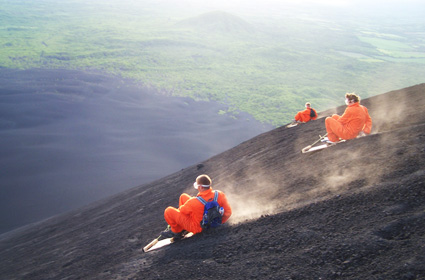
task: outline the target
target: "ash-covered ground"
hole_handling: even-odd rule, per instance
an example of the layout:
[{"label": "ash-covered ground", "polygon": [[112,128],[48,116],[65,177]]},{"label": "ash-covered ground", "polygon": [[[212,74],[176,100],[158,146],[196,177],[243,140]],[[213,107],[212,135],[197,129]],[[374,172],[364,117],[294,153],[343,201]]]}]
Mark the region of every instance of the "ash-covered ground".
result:
[{"label": "ash-covered ground", "polygon": [[[369,111],[374,123],[371,135],[343,143],[315,153],[302,154],[300,150],[325,133],[324,118],[335,112],[342,113],[346,106],[320,113],[318,120],[292,128],[281,127],[259,135],[231,149],[158,180],[132,189],[78,210],[2,236],[0,243],[0,273],[4,279],[380,279],[425,279],[425,101],[425,83],[376,96],[362,101]],[[166,227],[162,212],[168,205],[177,206],[180,192],[196,193],[191,186],[196,176],[204,172],[212,177],[214,188],[225,191],[235,212],[227,225],[212,232],[200,234],[156,251],[144,254],[141,249]]]},{"label": "ash-covered ground", "polygon": [[132,81],[102,73],[55,69],[50,70],[40,69],[22,70],[0,69],[0,234],[11,230],[82,206],[128,189],[160,178],[233,147],[240,143],[272,128],[257,121],[247,114],[241,113],[235,117],[227,114],[218,114],[220,110],[227,111],[227,107],[216,102],[195,101],[189,98],[174,97],[138,84]]}]

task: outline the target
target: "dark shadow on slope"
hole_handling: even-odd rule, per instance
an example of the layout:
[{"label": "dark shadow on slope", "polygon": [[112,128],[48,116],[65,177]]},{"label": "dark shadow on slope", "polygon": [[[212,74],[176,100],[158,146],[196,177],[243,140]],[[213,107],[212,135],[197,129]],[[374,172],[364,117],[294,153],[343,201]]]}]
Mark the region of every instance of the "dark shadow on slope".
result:
[{"label": "dark shadow on slope", "polygon": [[[1,274],[10,279],[82,278],[97,279],[167,279],[171,278],[220,279],[425,279],[424,221],[425,205],[424,140],[425,131],[424,98],[425,86],[423,84],[363,100],[374,120],[373,134],[307,155],[301,153],[301,149],[315,141],[324,130],[324,117],[335,111],[343,111],[343,107],[320,114],[321,119],[290,129],[281,127],[254,137],[229,150],[153,182],[124,192],[86,207],[3,237],[0,242]],[[177,206],[179,194],[184,191],[194,195],[192,180],[201,173],[212,175],[214,187],[227,193],[234,212],[229,225],[211,233],[198,235],[153,253],[142,253],[141,248],[153,239],[165,226],[163,211],[169,205]],[[380,110],[381,105],[396,110],[401,105],[399,116],[385,117]]]},{"label": "dark shadow on slope", "polygon": [[224,105],[213,102],[196,102],[188,98],[179,98],[160,95],[153,90],[137,86],[132,82],[98,73],[61,70],[35,70],[19,71],[0,69],[0,168],[2,172],[0,179],[0,233],[70,210],[138,185],[152,181],[192,164],[204,160],[262,132],[269,130],[271,126],[261,124],[248,115],[242,113],[235,117],[217,114],[221,110],[226,110]]}]

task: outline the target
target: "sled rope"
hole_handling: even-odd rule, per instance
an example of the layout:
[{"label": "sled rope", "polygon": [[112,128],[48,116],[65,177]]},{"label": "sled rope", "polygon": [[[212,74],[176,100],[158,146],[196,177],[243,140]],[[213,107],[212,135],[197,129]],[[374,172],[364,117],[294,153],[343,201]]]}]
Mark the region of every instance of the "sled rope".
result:
[{"label": "sled rope", "polygon": [[321,136],[319,135],[320,138],[312,144],[302,149],[302,151],[303,153],[307,151],[313,147],[311,146],[313,146],[320,141],[326,137],[328,133],[324,134],[326,135]]}]

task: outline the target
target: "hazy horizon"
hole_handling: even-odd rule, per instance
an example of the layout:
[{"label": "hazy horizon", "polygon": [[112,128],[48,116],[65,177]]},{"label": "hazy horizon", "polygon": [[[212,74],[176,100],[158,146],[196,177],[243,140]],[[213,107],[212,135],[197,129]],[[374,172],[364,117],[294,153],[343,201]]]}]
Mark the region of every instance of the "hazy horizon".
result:
[{"label": "hazy horizon", "polygon": [[[402,12],[416,13],[421,16],[425,8],[425,2],[418,0],[373,0],[369,1],[365,0],[286,0],[282,1],[276,0],[249,0],[245,1],[241,0],[233,0],[229,1],[223,0],[213,1],[201,0],[160,0],[154,2],[167,6],[176,6],[184,8],[188,11],[196,11],[222,9],[231,12],[237,12],[254,14],[259,13],[268,13],[275,14],[278,9],[287,8],[303,8],[307,10],[311,8],[315,9],[322,8],[335,9],[335,11],[348,11],[351,13],[360,13],[380,15],[383,12],[385,16],[389,12],[397,12],[391,16],[405,16]],[[99,0],[99,3],[106,3],[111,1]],[[143,2],[134,4],[137,5],[143,5]],[[119,3],[126,3],[124,0]],[[368,10],[366,8],[375,10]]]}]

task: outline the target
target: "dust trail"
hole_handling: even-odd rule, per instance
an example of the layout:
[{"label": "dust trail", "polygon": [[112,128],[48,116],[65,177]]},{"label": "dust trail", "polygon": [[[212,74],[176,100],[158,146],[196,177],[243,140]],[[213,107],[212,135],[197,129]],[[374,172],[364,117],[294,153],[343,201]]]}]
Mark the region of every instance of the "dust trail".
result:
[{"label": "dust trail", "polygon": [[[258,218],[266,214],[272,215],[276,213],[302,207],[312,203],[319,202],[339,195],[364,191],[381,182],[383,177],[396,167],[388,164],[388,158],[395,156],[399,153],[407,153],[395,141],[394,137],[388,137],[381,135],[372,142],[354,139],[344,144],[347,149],[334,150],[331,157],[327,158],[330,162],[324,164],[323,168],[317,168],[317,162],[305,160],[305,157],[294,157],[279,165],[277,169],[272,165],[267,165],[267,160],[264,161],[265,167],[252,164],[259,160],[255,158],[243,158],[226,169],[219,172],[221,182],[217,182],[219,187],[225,192],[233,209],[233,214],[228,223],[235,224]],[[399,128],[408,119],[406,99],[394,105],[391,100],[391,96],[386,95],[369,102],[365,102],[373,121],[372,134],[381,134],[380,130],[389,131]],[[305,139],[300,137],[292,141],[298,146],[305,146]],[[369,142],[368,146],[360,146]]]},{"label": "dust trail", "polygon": [[278,206],[276,202],[271,202],[264,198],[246,197],[233,193],[229,193],[229,200],[233,201],[231,202],[233,214],[231,220],[229,220],[229,224],[236,224],[241,222],[258,218],[263,215],[276,213],[277,206]]},{"label": "dust trail", "polygon": [[232,180],[228,180],[220,185],[225,191],[228,200],[231,205],[233,214],[229,222],[230,224],[234,224],[249,220],[258,218],[262,215],[275,213],[278,206],[279,206],[275,198],[279,191],[278,187],[266,177],[258,174],[252,174],[252,176],[245,178],[244,184],[237,183]]},{"label": "dust trail", "polygon": [[[393,102],[391,98],[391,94],[388,93],[384,95],[378,96],[371,102],[370,106],[367,106],[372,119],[372,134],[378,133],[384,131],[388,129],[387,124],[394,121],[400,123],[404,121],[407,115],[406,112],[408,111],[406,103],[407,99],[397,103]],[[403,97],[404,95],[399,94]]]},{"label": "dust trail", "polygon": [[[324,169],[322,173],[318,173],[313,169],[310,171],[300,170],[288,163],[283,169],[289,176],[282,176],[276,183],[276,179],[264,173],[271,171],[266,169],[256,169],[256,173],[248,172],[250,176],[244,178],[244,184],[236,184],[237,179],[231,180],[227,180],[226,183],[221,183],[220,186],[226,194],[233,210],[233,214],[229,222],[231,224],[236,224],[259,218],[263,215],[270,214],[270,215],[289,210],[301,207],[349,192],[355,192],[362,191],[378,182],[385,171],[384,164],[387,155],[383,155],[381,158],[368,160],[366,155],[359,152],[352,152],[340,151],[335,154],[332,166],[338,167],[333,169]],[[383,163],[376,165],[376,161]]]}]

